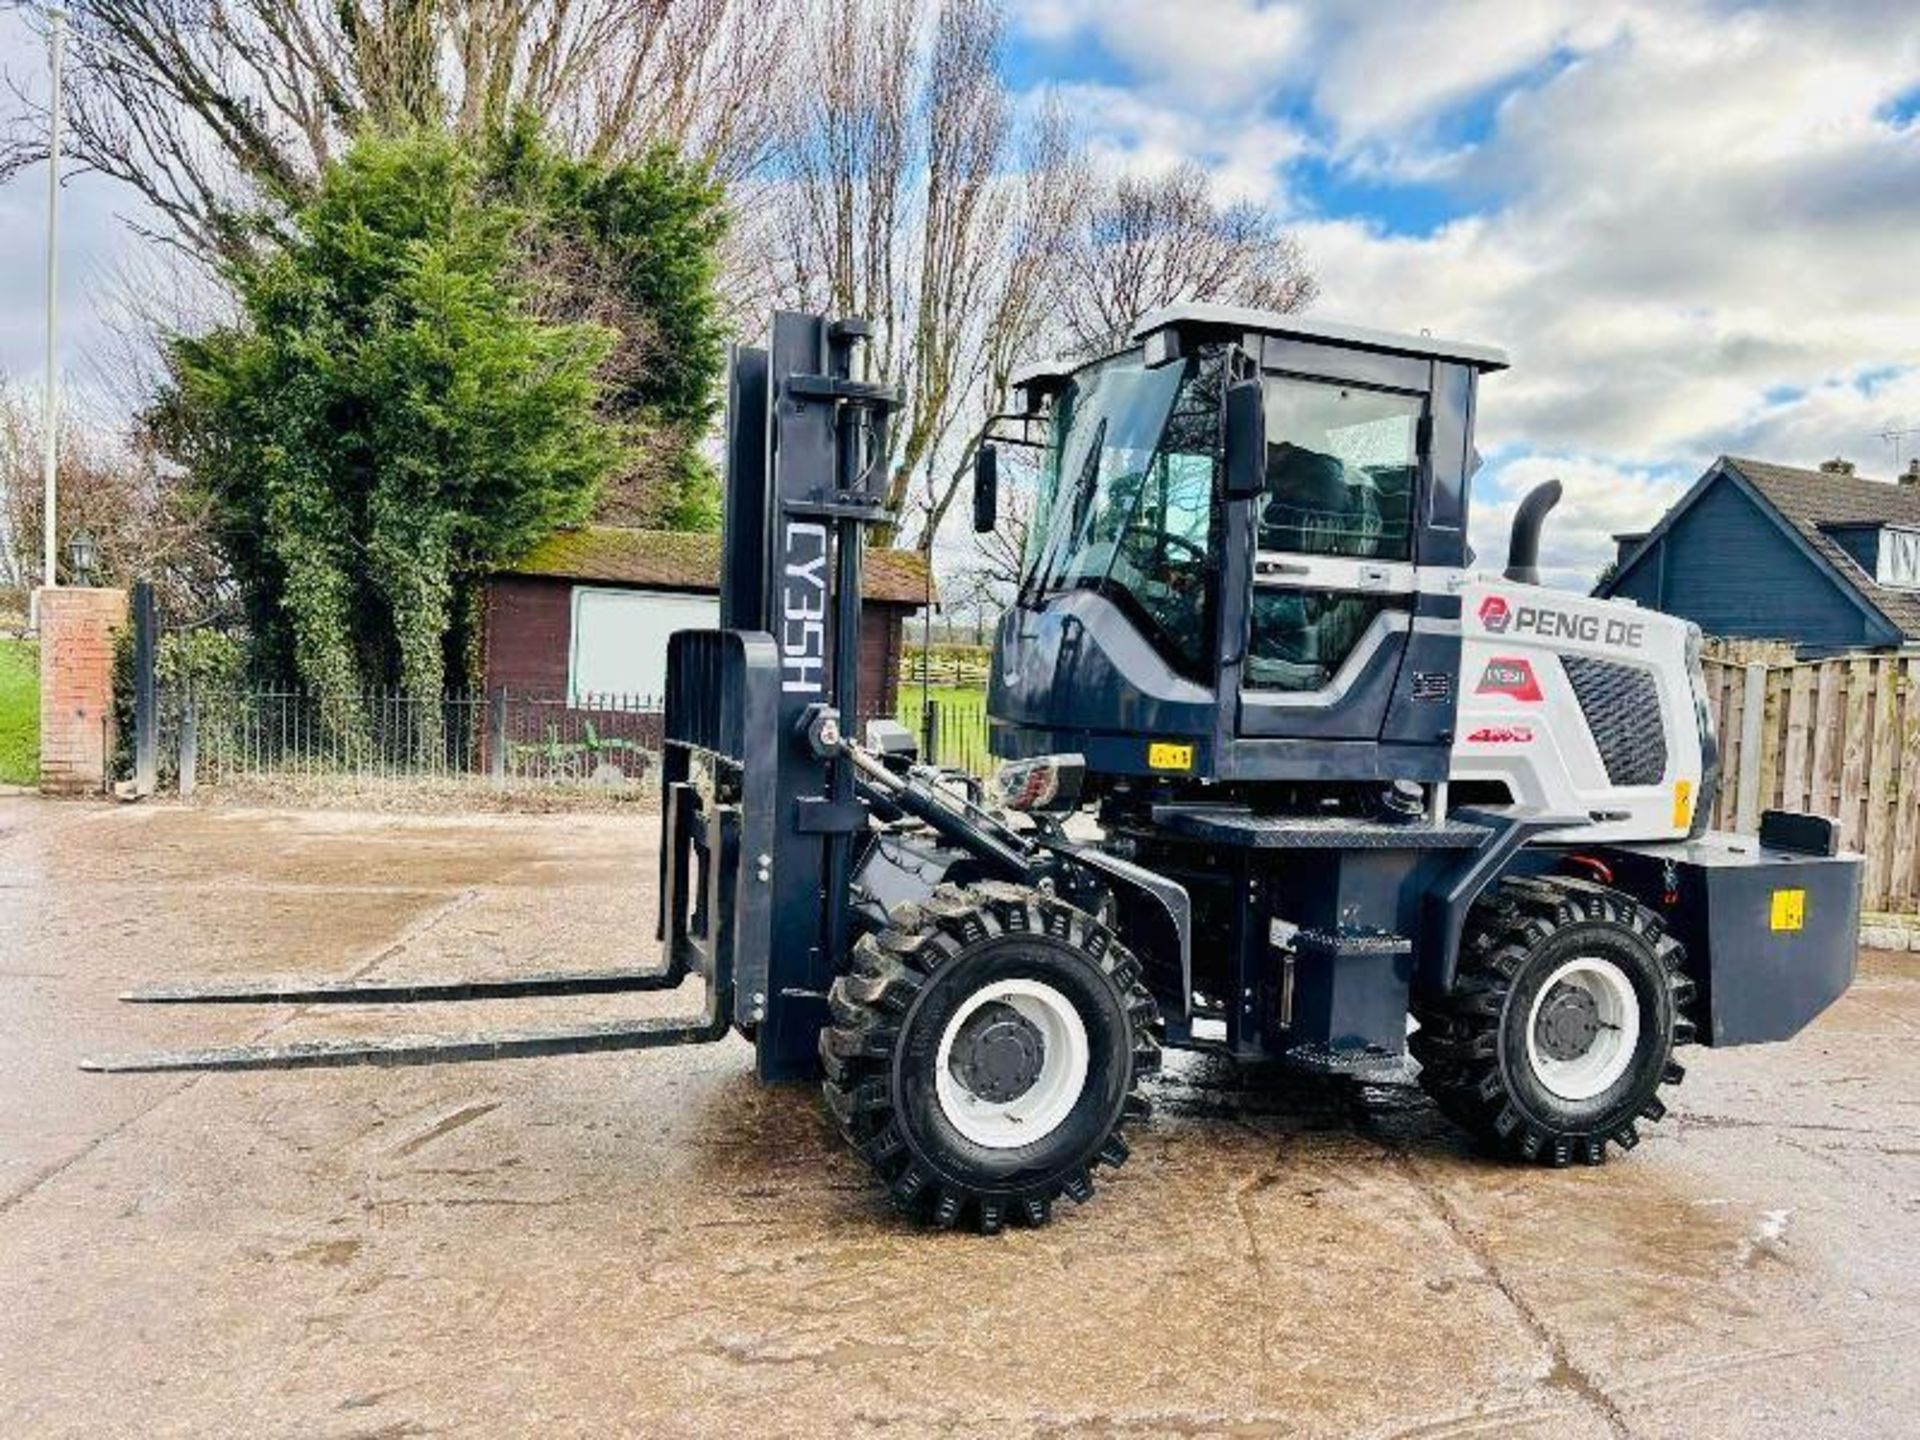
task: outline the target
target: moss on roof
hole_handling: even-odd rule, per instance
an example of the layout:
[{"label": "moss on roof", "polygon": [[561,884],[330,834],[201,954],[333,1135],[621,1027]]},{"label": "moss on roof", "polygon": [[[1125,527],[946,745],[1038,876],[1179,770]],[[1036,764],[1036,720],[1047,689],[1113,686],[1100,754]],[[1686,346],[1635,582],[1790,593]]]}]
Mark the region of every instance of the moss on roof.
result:
[{"label": "moss on roof", "polygon": [[[501,573],[584,581],[597,581],[676,590],[717,591],[721,559],[720,535],[714,533],[676,532],[605,526],[591,526],[554,533],[515,564],[502,567]],[[909,605],[924,605],[929,582],[927,558],[918,551],[868,550],[863,569],[863,598],[870,601]]]}]

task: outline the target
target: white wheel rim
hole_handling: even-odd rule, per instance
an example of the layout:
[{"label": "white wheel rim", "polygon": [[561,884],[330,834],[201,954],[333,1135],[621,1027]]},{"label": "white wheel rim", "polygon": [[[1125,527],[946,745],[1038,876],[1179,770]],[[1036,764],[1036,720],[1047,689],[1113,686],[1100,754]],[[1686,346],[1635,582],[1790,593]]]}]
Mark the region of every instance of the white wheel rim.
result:
[{"label": "white wheel rim", "polygon": [[[1640,1009],[1632,981],[1616,963],[1596,957],[1580,957],[1558,966],[1535,995],[1528,1018],[1526,1033],[1528,1060],[1536,1077],[1548,1091],[1566,1101],[1584,1101],[1603,1093],[1626,1073],[1636,1052],[1640,1027]],[[1539,1021],[1543,1008],[1562,985],[1582,992],[1593,1002],[1599,1027],[1582,1054],[1572,1058],[1557,1058],[1544,1052],[1540,1044]]]},{"label": "white wheel rim", "polygon": [[[1011,1149],[1035,1143],[1055,1131],[1071,1112],[1083,1091],[1089,1067],[1089,1047],[1085,1025],[1073,1004],[1054,987],[1024,978],[996,981],[971,994],[950,1019],[943,1031],[936,1059],[935,1080],[938,1103],[947,1120],[969,1141],[991,1149]],[[966,1020],[983,1006],[995,1002],[1008,1006],[1038,1031],[1043,1049],[1039,1073],[1028,1090],[1008,1101],[993,1101],[972,1093],[952,1071],[950,1064],[954,1044]]]}]

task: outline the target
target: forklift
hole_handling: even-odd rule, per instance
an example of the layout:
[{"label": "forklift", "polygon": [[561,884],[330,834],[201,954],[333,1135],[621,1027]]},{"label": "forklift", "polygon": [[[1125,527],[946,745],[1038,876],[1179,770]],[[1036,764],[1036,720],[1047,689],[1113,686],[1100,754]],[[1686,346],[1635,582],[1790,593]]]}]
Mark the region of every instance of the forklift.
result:
[{"label": "forklift", "polygon": [[1084,1203],[1099,1168],[1122,1165],[1165,1047],[1363,1080],[1405,1071],[1489,1154],[1564,1167],[1632,1148],[1683,1075],[1677,1049],[1786,1041],[1843,994],[1854,973],[1861,865],[1825,818],[1769,811],[1753,836],[1710,831],[1720,775],[1696,627],[1667,615],[1542,587],[1537,552],[1556,481],[1519,505],[1504,571],[1479,570],[1467,541],[1478,387],[1507,364],[1498,349],[1239,308],[1184,303],[1144,316],[1124,350],[1086,363],[1028,366],[974,463],[974,526],[997,527],[1000,445],[1032,445],[1042,468],[1018,594],[995,634],[988,704],[997,775],[985,789],[920,757],[906,728],[881,720],[856,737],[861,569],[869,530],[893,520],[882,500],[895,389],[865,373],[866,323],[778,313],[768,342],[729,359],[721,627],[671,637],[665,706],[659,928],[663,965],[424,981],[268,981],[134,992],[145,1003],[397,1004],[699,987],[698,1015],[429,1039],[329,1039],[87,1061],[96,1071],[221,1070],[436,1063],[746,1040],[766,1082],[819,1078],[829,1112],[902,1212],[944,1226],[1043,1225],[1060,1197]]}]

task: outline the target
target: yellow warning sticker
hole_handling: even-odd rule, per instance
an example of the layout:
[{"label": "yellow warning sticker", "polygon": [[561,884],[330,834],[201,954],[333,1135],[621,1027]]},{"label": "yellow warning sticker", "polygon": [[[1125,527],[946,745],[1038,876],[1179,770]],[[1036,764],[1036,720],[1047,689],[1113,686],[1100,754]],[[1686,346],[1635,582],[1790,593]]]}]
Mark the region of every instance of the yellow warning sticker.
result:
[{"label": "yellow warning sticker", "polygon": [[1690,826],[1692,818],[1693,800],[1693,789],[1692,782],[1684,779],[1677,782],[1674,787],[1673,816],[1672,824],[1675,829],[1684,830]]},{"label": "yellow warning sticker", "polygon": [[1772,892],[1771,901],[1770,928],[1774,931],[1798,931],[1803,928],[1805,916],[1805,891],[1801,889],[1780,889]]},{"label": "yellow warning sticker", "polygon": [[1194,763],[1194,746],[1190,744],[1180,744],[1165,742],[1153,742],[1148,747],[1148,765],[1155,770],[1190,771]]}]

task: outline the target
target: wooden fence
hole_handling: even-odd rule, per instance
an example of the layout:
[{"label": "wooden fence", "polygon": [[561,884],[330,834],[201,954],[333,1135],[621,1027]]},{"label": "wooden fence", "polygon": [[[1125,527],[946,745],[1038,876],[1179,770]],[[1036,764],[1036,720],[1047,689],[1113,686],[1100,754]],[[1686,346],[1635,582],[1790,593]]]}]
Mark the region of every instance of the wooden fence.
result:
[{"label": "wooden fence", "polygon": [[1920,912],[1920,655],[1885,655],[1799,663],[1706,661],[1706,676],[1721,747],[1722,789],[1713,822],[1717,828],[1753,832],[1765,809],[1799,810],[1838,819],[1844,847],[1865,854],[1864,906],[1872,911]]}]

